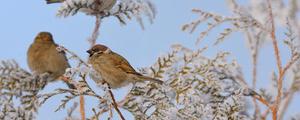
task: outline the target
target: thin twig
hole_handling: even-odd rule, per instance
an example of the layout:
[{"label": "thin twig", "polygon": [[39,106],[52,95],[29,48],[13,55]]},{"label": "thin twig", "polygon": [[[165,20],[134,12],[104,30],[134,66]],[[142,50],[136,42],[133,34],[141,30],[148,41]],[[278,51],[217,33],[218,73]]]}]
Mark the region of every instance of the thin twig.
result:
[{"label": "thin twig", "polygon": [[269,107],[267,108],[271,110],[272,108],[272,107],[267,100],[260,96],[254,95],[253,97],[259,101],[267,107]]},{"label": "thin twig", "polygon": [[[123,107],[125,103],[127,103],[130,98],[132,97],[131,94],[127,94],[129,95],[126,95],[125,99],[121,100],[122,101],[117,102],[118,107]],[[102,115],[104,113],[110,111],[110,110],[108,107],[107,109],[103,109],[97,113],[98,117]]]},{"label": "thin twig", "polygon": [[85,100],[83,95],[80,95],[80,108],[81,120],[85,120],[86,119],[85,114]]},{"label": "thin twig", "polygon": [[288,62],[284,68],[283,67],[282,73],[285,73],[298,59],[299,61],[300,55],[300,54],[295,54],[297,55],[293,56],[293,58]]},{"label": "thin twig", "polygon": [[[249,34],[251,34],[248,30],[244,31],[246,32],[247,37],[250,47],[250,48],[252,55],[251,54],[252,60],[252,66],[253,64],[252,71],[252,89],[254,90],[256,89],[257,73],[257,58],[258,60],[257,56],[258,52],[259,38],[254,41],[254,39],[250,36],[253,36]],[[260,113],[260,110],[257,102],[255,98],[253,98],[253,102],[255,109],[254,116],[253,114],[254,119],[256,119],[258,115],[256,115]],[[253,43],[254,42],[256,43]]]},{"label": "thin twig", "polygon": [[[278,114],[279,114],[278,116],[279,120],[281,120],[283,116],[284,110],[285,112],[287,108],[290,103],[291,99],[292,100],[294,94],[293,87],[293,83],[295,82],[293,82],[288,92],[287,97],[285,97],[285,102],[283,103],[283,107]],[[296,54],[296,55],[292,57],[292,59],[288,62],[290,63],[287,63],[282,72],[283,76],[287,70],[298,60],[300,59],[300,55],[298,54]]]},{"label": "thin twig", "polygon": [[283,104],[282,108],[278,110],[280,111],[278,115],[279,120],[282,120],[283,117],[285,112],[287,109],[290,103],[293,98],[295,92],[292,90],[291,90],[289,94],[286,96],[284,101]]},{"label": "thin twig", "polygon": [[109,108],[109,116],[107,120],[112,120],[113,116],[112,105],[110,103]]},{"label": "thin twig", "polygon": [[104,79],[102,84],[107,84],[108,86],[108,91],[112,99],[112,102],[114,103],[112,103],[115,109],[119,115],[122,120],[126,120],[125,119],[118,107],[118,103],[116,101],[112,91],[111,92],[111,88],[109,84],[108,84]]},{"label": "thin twig", "polygon": [[92,36],[87,40],[91,43],[90,44],[91,47],[95,45],[96,43],[96,41],[99,35],[99,31],[101,23],[101,16],[100,18],[97,14],[96,17],[95,27],[93,31]]},{"label": "thin twig", "polygon": [[89,65],[77,55],[73,52],[69,50],[62,46],[59,46],[60,49],[68,53],[73,57],[77,59],[80,63],[78,64],[82,64],[86,66],[87,68]]},{"label": "thin twig", "polygon": [[273,120],[277,120],[277,115],[278,107],[281,101],[282,90],[282,86],[283,78],[284,75],[282,71],[282,65],[281,61],[280,54],[277,41],[276,39],[275,30],[276,29],[275,26],[274,17],[273,17],[271,1],[269,0],[267,0],[268,7],[269,11],[269,15],[271,23],[271,29],[270,33],[274,50],[276,59],[277,67],[278,67],[279,77],[277,82],[278,86],[277,90],[277,94],[276,98],[275,103],[272,107],[272,116]]},{"label": "thin twig", "polygon": [[[262,32],[261,32],[257,34],[257,38],[254,45],[254,52],[252,56],[253,60],[253,87],[254,91],[256,89],[257,73],[257,69],[258,53],[259,46],[260,42],[259,44],[260,39],[259,37]],[[255,119],[257,116],[257,114],[260,114],[260,109],[259,105],[258,105],[256,100],[254,100],[255,110],[256,110]]]},{"label": "thin twig", "polygon": [[266,120],[267,117],[270,112],[270,109],[267,109],[261,116],[261,120]]},{"label": "thin twig", "polygon": [[280,56],[280,52],[279,50],[277,41],[275,33],[276,28],[275,27],[275,23],[272,11],[272,8],[270,0],[266,0],[268,1],[268,5],[269,13],[270,19],[269,17],[271,24],[271,29],[270,33],[271,37],[274,50],[276,59],[276,60],[277,65],[278,69],[279,74],[282,70],[282,65]]},{"label": "thin twig", "polygon": [[[84,96],[82,95],[78,96],[80,97],[80,104],[79,111],[80,109],[81,120],[85,120],[86,119],[85,112],[85,106],[84,108],[85,104]],[[72,80],[66,77],[62,77],[64,76],[60,77],[60,79],[64,80],[62,81],[69,83],[67,84],[72,84]],[[78,86],[76,85],[77,90],[78,88]]]},{"label": "thin twig", "polygon": [[[273,41],[273,44],[277,61],[277,63],[279,71],[279,77],[277,83],[278,81],[278,90],[277,88],[278,94],[275,101],[274,105],[272,107],[272,116],[273,120],[277,120],[278,118],[277,113],[278,115],[278,109],[280,105],[281,101],[282,91],[283,78],[288,69],[300,58],[300,55],[298,54],[297,54],[294,56],[292,58],[285,66],[283,69],[281,63],[280,58],[278,46],[276,41],[275,32],[274,23],[272,13],[271,14],[270,16],[272,20],[272,28],[271,37]],[[269,8],[270,10],[271,5],[270,1],[268,0]],[[272,12],[271,10],[269,11]],[[276,51],[277,49],[277,53]],[[279,56],[279,60],[278,58]],[[286,106],[285,104],[284,106]]]},{"label": "thin twig", "polygon": [[[252,58],[253,63],[252,74],[252,78],[253,76],[252,81],[252,86],[254,90],[256,89],[257,71],[257,50],[258,46],[254,46],[255,48],[255,53],[253,53]],[[255,112],[254,116],[256,119],[257,115],[258,113],[259,115],[260,111],[260,110],[256,100],[254,98],[253,100],[255,108]]]},{"label": "thin twig", "polygon": [[73,84],[73,83],[71,79],[67,77],[63,76],[62,75],[59,79],[65,82],[66,83],[74,85]]},{"label": "thin twig", "polygon": [[109,89],[109,93],[113,101],[113,105],[115,109],[121,118],[122,120],[126,120],[125,119],[121,112],[118,108],[118,105],[112,92],[110,88]]}]

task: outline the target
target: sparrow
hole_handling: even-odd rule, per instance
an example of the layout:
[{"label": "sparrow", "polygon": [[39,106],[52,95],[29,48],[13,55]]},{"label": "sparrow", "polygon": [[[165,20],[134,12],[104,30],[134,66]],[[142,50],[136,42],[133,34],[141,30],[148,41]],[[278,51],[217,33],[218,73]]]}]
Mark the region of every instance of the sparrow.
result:
[{"label": "sparrow", "polygon": [[[95,0],[94,2],[96,6],[95,9],[97,9],[97,11],[102,11],[109,10],[116,4],[117,0]],[[67,0],[46,0],[47,5],[48,4],[57,3],[61,3]]]},{"label": "sparrow", "polygon": [[[66,69],[71,67],[70,66],[64,52],[65,51],[58,51],[57,48],[58,46],[54,41],[51,33],[47,32],[40,32],[35,38],[33,43],[30,46],[27,52],[27,62],[29,67],[31,71],[37,74],[41,74],[48,73],[49,75],[50,80],[48,81],[54,81],[60,78],[64,74]],[[77,88],[74,85],[69,83],[65,81],[69,88],[73,89]]]},{"label": "sparrow", "polygon": [[161,84],[164,82],[163,81],[153,78],[145,76],[135,71],[135,70],[125,58],[118,54],[114,52],[106,46],[105,45],[97,44],[87,51],[89,54],[88,63],[92,65],[92,67],[101,77],[103,79],[109,84],[111,88],[119,88],[124,86],[130,83],[137,82],[149,81],[159,83],[157,84]]}]

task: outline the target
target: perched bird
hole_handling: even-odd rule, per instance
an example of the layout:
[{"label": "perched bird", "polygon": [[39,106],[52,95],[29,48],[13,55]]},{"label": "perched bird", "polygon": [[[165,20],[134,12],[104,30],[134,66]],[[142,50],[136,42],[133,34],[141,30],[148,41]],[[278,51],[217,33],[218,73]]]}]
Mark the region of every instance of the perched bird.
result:
[{"label": "perched bird", "polygon": [[[66,69],[71,67],[70,66],[64,52],[62,51],[58,51],[57,49],[58,45],[54,42],[52,35],[48,32],[40,32],[35,38],[33,43],[30,46],[27,52],[27,59],[28,65],[31,71],[36,73],[38,74],[49,73],[50,81],[54,81],[58,79],[64,74]],[[69,88],[73,89],[77,88],[72,84],[66,82]]]},{"label": "perched bird", "polygon": [[[109,10],[115,5],[117,0],[95,0],[95,2],[94,2],[96,6],[96,7],[92,9],[96,9],[98,11],[102,11]],[[46,0],[47,5],[48,4],[57,3],[61,3],[65,1],[66,0]]]},{"label": "perched bird", "polygon": [[88,61],[92,66],[95,71],[112,87],[110,88],[118,88],[126,85],[133,82],[137,82],[150,81],[155,82],[161,84],[163,83],[163,81],[153,78],[145,76],[135,71],[134,69],[125,58],[118,54],[114,52],[104,45],[98,44],[97,44],[87,51],[89,54],[89,59]]}]

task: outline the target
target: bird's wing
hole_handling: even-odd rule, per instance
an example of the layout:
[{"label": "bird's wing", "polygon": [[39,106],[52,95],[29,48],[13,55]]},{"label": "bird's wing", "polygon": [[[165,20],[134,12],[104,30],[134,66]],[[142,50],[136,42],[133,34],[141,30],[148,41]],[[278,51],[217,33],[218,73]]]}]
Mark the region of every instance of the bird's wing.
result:
[{"label": "bird's wing", "polygon": [[[66,56],[66,52],[62,50],[60,51],[58,51],[64,58],[68,65],[66,66],[70,67],[69,62],[68,64],[68,60]],[[56,48],[60,46],[57,44],[55,44],[55,49],[58,49]]]},{"label": "bird's wing", "polygon": [[111,57],[113,60],[116,67],[127,73],[132,74],[141,75],[141,74],[135,71],[135,70],[125,58],[120,55],[116,53],[112,53],[112,55],[115,57]]},{"label": "bird's wing", "polygon": [[[65,56],[66,56],[66,55],[65,51],[61,50],[62,51],[57,51],[60,53]],[[58,44],[54,44],[54,45],[57,50],[57,46],[58,47],[60,46]],[[66,57],[66,59],[67,59],[67,58]]]}]

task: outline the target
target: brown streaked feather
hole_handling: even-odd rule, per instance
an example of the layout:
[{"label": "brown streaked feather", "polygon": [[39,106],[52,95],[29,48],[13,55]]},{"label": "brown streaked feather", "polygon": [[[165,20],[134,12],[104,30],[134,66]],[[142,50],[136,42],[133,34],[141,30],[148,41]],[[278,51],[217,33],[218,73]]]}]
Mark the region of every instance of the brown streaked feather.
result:
[{"label": "brown streaked feather", "polygon": [[[58,53],[62,55],[67,62],[69,61],[68,60],[66,56],[66,52],[62,50],[63,51],[58,51]],[[56,50],[58,46],[59,48],[59,45],[57,44],[54,45],[55,47]],[[69,63],[68,63],[68,67],[70,67]]]},{"label": "brown streaked feather", "polygon": [[113,52],[110,53],[112,54],[116,57],[112,57],[110,58],[114,60],[112,61],[116,61],[114,62],[115,64],[115,66],[125,72],[130,74],[141,75],[141,74],[135,71],[135,70],[125,58],[118,54]]}]

